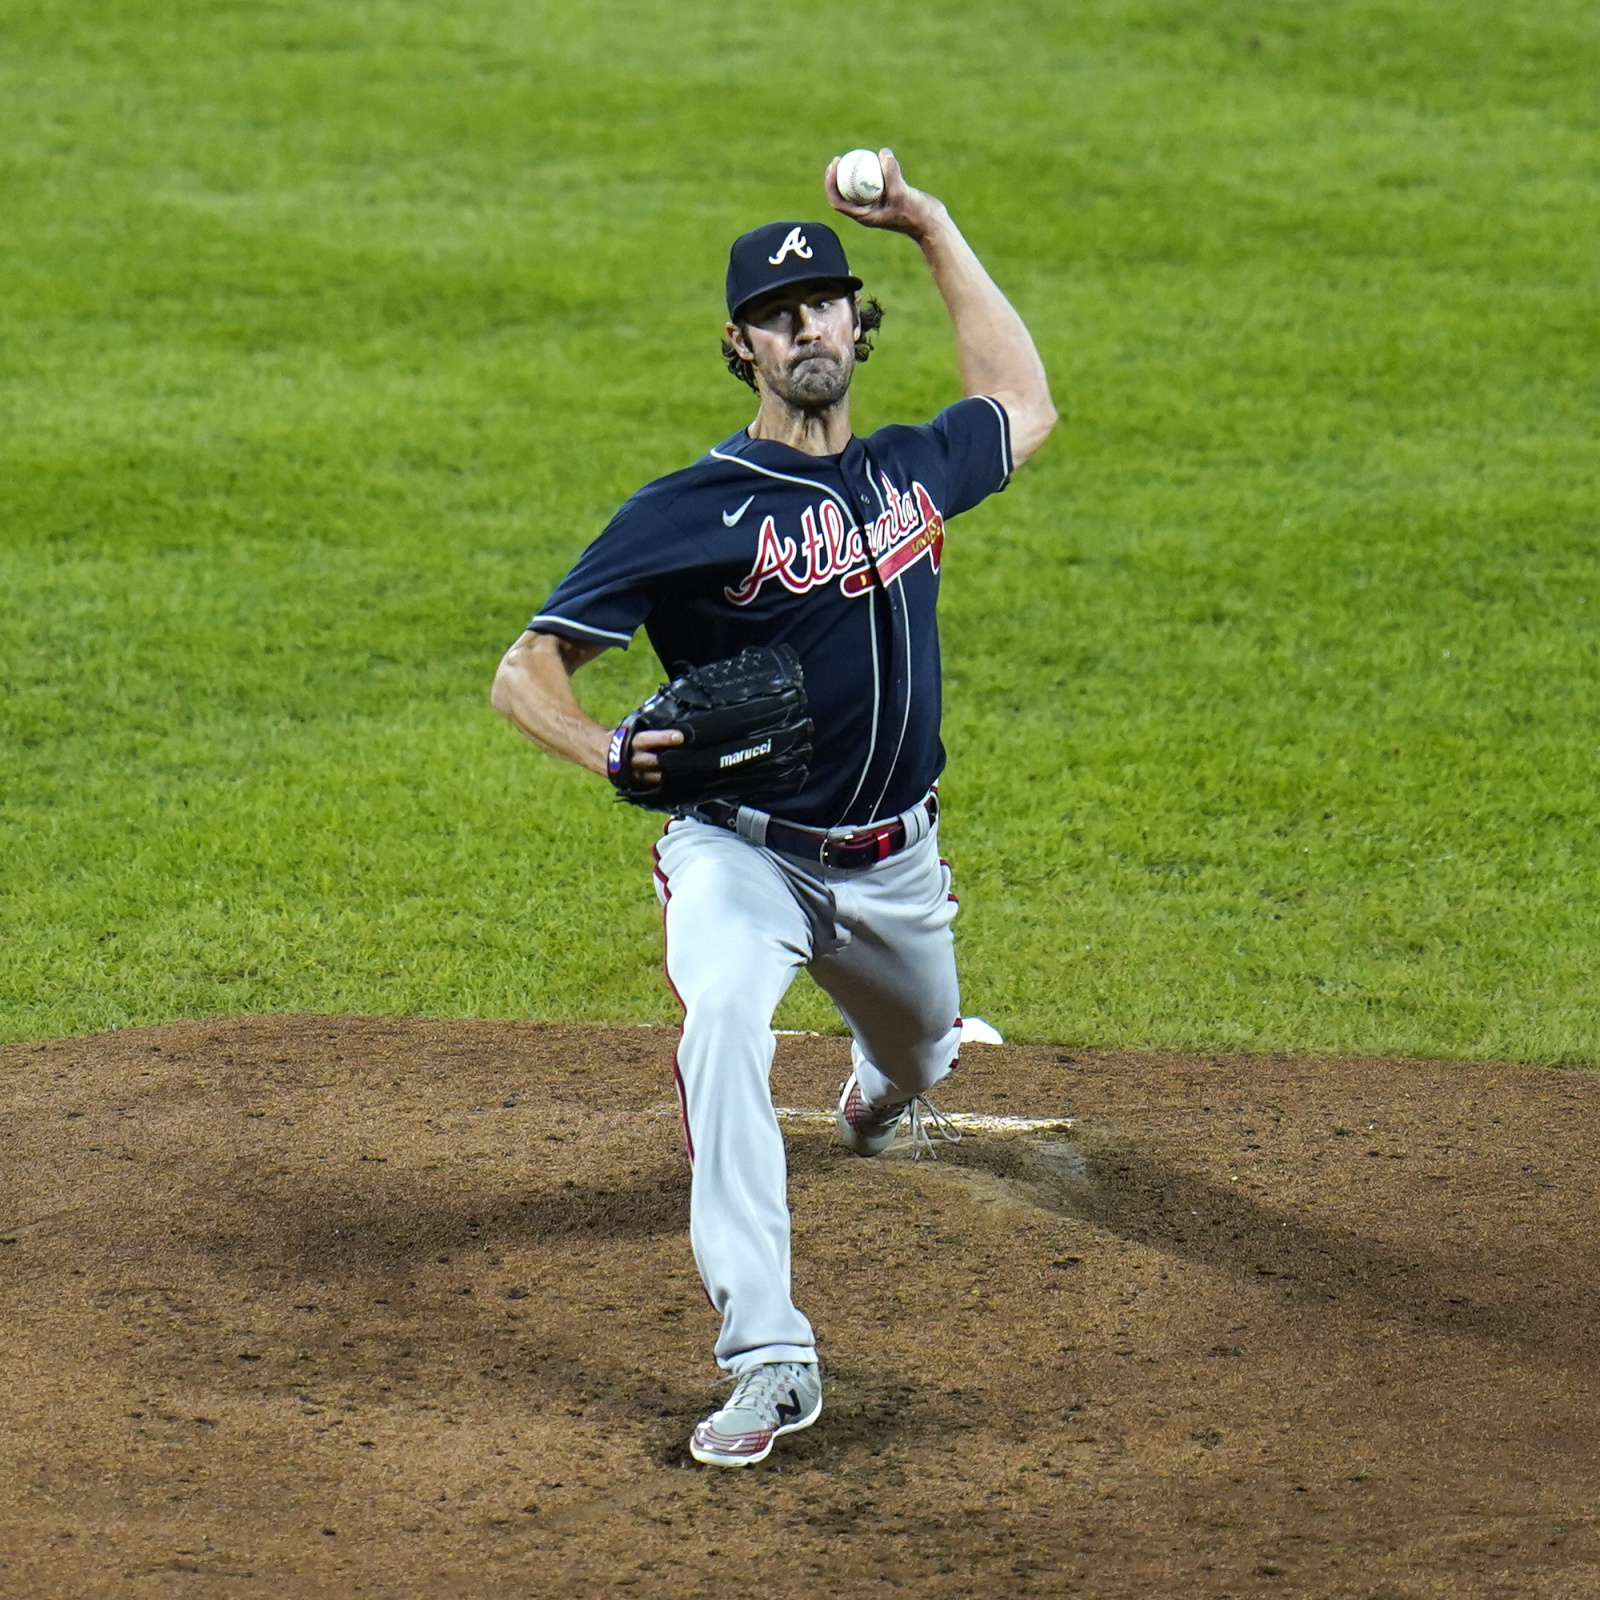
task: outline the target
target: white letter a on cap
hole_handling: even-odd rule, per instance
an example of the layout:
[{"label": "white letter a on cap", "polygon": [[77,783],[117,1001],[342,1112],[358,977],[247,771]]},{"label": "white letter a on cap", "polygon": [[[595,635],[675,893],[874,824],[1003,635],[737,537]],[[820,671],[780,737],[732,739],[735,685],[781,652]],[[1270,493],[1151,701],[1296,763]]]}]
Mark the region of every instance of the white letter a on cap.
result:
[{"label": "white letter a on cap", "polygon": [[798,225],[789,231],[777,253],[768,258],[769,264],[780,265],[788,254],[792,253],[802,260],[811,260],[813,252]]}]

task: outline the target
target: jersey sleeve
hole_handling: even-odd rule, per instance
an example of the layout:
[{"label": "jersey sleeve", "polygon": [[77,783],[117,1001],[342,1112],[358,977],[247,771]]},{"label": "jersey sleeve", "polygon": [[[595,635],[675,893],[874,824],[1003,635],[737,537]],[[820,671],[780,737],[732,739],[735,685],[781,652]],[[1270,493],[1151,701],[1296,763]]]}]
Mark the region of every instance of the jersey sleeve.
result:
[{"label": "jersey sleeve", "polygon": [[628,503],[587,549],[528,623],[528,628],[578,642],[627,648],[660,599],[661,576],[655,569],[650,542],[642,536],[634,504]]},{"label": "jersey sleeve", "polygon": [[1013,470],[1008,416],[1001,404],[988,396],[975,396],[958,401],[938,414],[924,431],[945,455],[946,475],[944,510],[949,517],[962,513],[1006,486]]}]

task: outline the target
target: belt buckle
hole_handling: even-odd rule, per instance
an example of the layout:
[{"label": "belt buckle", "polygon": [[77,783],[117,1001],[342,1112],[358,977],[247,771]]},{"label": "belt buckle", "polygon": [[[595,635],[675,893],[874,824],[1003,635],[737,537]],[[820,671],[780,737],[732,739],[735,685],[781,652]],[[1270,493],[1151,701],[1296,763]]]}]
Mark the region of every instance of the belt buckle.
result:
[{"label": "belt buckle", "polygon": [[820,856],[823,866],[836,870],[851,870],[876,864],[886,859],[905,843],[906,833],[903,825],[897,820],[877,828],[841,839],[829,837],[823,841]]},{"label": "belt buckle", "polygon": [[819,853],[822,865],[833,870],[850,870],[876,859],[875,850],[868,851],[873,841],[863,839],[859,836],[851,836],[843,839],[830,837],[824,839]]}]

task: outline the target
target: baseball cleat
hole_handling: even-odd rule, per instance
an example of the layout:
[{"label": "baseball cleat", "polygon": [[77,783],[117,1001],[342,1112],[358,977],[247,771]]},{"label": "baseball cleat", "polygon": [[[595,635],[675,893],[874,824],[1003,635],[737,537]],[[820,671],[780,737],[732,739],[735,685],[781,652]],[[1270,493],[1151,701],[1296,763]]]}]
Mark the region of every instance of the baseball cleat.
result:
[{"label": "baseball cleat", "polygon": [[700,1422],[691,1436],[690,1453],[700,1463],[730,1467],[747,1466],[767,1459],[778,1436],[811,1426],[820,1416],[822,1401],[820,1368],[815,1364],[789,1361],[759,1365],[742,1374],[727,1404]]},{"label": "baseball cleat", "polygon": [[914,1159],[934,1158],[933,1134],[950,1143],[960,1142],[962,1135],[925,1095],[881,1108],[873,1108],[864,1097],[853,1069],[841,1090],[835,1122],[837,1139],[860,1156],[869,1157],[879,1155],[893,1145],[909,1113],[906,1141]]},{"label": "baseball cleat", "polygon": [[839,1140],[857,1154],[866,1157],[878,1155],[894,1142],[900,1123],[912,1104],[910,1099],[880,1108],[871,1107],[859,1085],[856,1073],[853,1069],[841,1089],[836,1118],[836,1133]]}]

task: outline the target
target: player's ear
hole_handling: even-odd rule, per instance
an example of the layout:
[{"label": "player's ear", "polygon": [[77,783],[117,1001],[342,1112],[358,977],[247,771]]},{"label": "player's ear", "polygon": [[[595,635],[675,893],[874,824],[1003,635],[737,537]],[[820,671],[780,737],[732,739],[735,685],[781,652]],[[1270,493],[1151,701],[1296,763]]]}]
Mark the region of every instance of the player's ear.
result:
[{"label": "player's ear", "polygon": [[754,362],[755,354],[745,337],[743,327],[731,321],[725,324],[724,337],[739,357],[747,361]]}]

